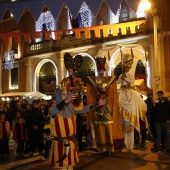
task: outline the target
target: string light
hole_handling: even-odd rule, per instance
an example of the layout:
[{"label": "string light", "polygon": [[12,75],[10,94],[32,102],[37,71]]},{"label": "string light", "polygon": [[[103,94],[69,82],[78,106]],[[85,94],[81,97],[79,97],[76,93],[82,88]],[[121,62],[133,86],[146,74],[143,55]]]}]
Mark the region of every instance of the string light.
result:
[{"label": "string light", "polygon": [[85,2],[84,1],[80,9],[79,13],[81,17],[80,26],[78,26],[82,28],[89,27],[92,25],[92,16],[91,12],[89,8]]},{"label": "string light", "polygon": [[[43,29],[43,25],[45,25],[47,31],[56,30],[56,24],[55,20],[50,11],[48,11],[41,13],[41,14],[39,18],[35,24],[35,28],[37,32],[41,31],[45,31]],[[51,32],[51,38],[54,39],[55,39],[55,35],[54,32]],[[42,39],[37,39],[37,42],[41,40]]]},{"label": "string light", "polygon": [[12,51],[6,52],[4,54],[2,61],[2,69],[10,70],[13,69],[14,63],[14,59],[15,59],[14,55],[15,53],[13,49]]}]

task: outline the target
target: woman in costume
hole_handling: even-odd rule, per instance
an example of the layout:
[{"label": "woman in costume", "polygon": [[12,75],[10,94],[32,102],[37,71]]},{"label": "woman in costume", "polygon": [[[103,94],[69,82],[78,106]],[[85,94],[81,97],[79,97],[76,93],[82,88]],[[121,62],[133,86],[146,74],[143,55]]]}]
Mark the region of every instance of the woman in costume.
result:
[{"label": "woman in costume", "polygon": [[56,102],[50,110],[50,115],[53,119],[52,125],[54,137],[53,138],[50,154],[50,165],[56,169],[61,170],[72,170],[73,168],[78,162],[77,143],[76,138],[76,114],[81,114],[95,109],[98,107],[104,107],[107,103],[107,99],[105,98],[100,98],[99,102],[89,106],[81,107],[74,107],[73,103],[76,98],[76,96],[74,92],[66,91],[67,87],[63,87],[63,89],[58,89],[56,93]]},{"label": "woman in costume", "polygon": [[147,107],[145,103],[139,94],[131,89],[131,84],[135,83],[134,82],[134,75],[132,75],[129,71],[132,66],[133,62],[133,54],[125,54],[121,57],[123,57],[123,68],[124,72],[120,75],[117,81],[117,84],[121,84],[121,86],[118,93],[119,93],[119,101],[120,113],[122,117],[123,126],[124,138],[124,143],[127,149],[130,150],[133,148],[134,144],[134,128],[136,129],[139,134],[140,130],[140,126],[139,119],[140,117],[143,121],[144,120],[146,116]]},{"label": "woman in costume", "polygon": [[104,111],[102,108],[97,108],[96,110],[89,114],[88,118],[88,122],[90,122],[90,125],[92,137],[92,147],[98,149],[100,154],[100,152],[109,151],[109,154],[115,150],[113,149],[120,149],[123,145],[123,137],[121,119],[119,112],[118,98],[117,93],[117,89],[115,76],[111,77],[112,76],[104,76],[105,69],[106,58],[102,58],[98,57],[97,59],[96,57],[96,62],[99,75],[100,76],[88,76],[87,79],[87,100],[88,104],[90,104],[98,100],[99,97],[108,97],[109,102],[108,103],[107,108],[106,106]]}]

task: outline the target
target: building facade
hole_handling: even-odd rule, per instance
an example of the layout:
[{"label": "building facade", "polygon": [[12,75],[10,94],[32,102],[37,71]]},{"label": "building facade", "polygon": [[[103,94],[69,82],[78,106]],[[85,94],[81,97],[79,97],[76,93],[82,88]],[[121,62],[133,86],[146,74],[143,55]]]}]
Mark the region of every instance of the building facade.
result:
[{"label": "building facade", "polygon": [[[84,59],[82,67],[77,71],[76,76],[81,77],[85,83],[87,75],[97,75],[97,71],[95,61],[96,56],[106,57],[107,61],[107,66],[106,75],[113,75],[118,76],[121,72],[121,53],[130,53],[132,48],[135,57],[131,72],[135,74],[136,80],[143,79],[148,88],[153,89],[154,94],[159,90],[163,90],[166,96],[170,97],[170,90],[169,86],[170,78],[170,63],[169,30],[168,25],[164,24],[163,14],[154,12],[148,15],[142,10],[139,7],[141,1],[138,1],[137,5],[127,0],[118,1],[113,5],[106,0],[100,1],[94,8],[89,1],[81,1],[78,3],[72,4],[61,2],[57,5],[55,0],[45,1],[43,2],[38,0],[33,2],[24,1],[18,10],[17,6],[21,2],[3,2],[1,6],[0,35],[0,59],[2,64],[0,70],[0,93],[30,91],[38,91],[52,95],[54,94],[54,89],[58,84],[67,74],[64,64],[63,56],[66,52],[70,53],[73,57],[78,54],[82,55]],[[147,88],[143,86],[143,91],[149,92]],[[141,86],[141,82],[137,80],[137,86]],[[155,3],[154,5],[160,5]]]}]

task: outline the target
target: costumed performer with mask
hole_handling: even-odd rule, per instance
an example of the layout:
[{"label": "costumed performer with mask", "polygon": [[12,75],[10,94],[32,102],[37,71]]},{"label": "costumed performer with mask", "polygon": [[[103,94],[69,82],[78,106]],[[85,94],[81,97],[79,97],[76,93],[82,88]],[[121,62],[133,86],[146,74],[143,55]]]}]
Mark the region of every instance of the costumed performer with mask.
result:
[{"label": "costumed performer with mask", "polygon": [[[82,95],[84,92],[84,84],[80,78],[75,77],[75,73],[81,66],[83,62],[83,58],[81,55],[77,55],[73,58],[69,53],[65,53],[64,56],[64,60],[65,68],[67,69],[69,76],[64,78],[60,83],[60,85],[65,86],[67,90],[67,91],[71,91],[75,93],[76,94],[76,98],[73,102],[74,107],[83,107],[83,104]],[[76,136],[78,140],[78,146],[80,151],[82,148],[82,135],[81,126],[82,128],[81,120],[81,116],[82,115],[78,114],[76,120]]]},{"label": "costumed performer with mask", "polygon": [[56,102],[50,110],[50,115],[53,119],[53,125],[52,123],[54,137],[53,138],[52,144],[50,152],[50,156],[49,160],[52,167],[60,170],[72,170],[78,161],[77,144],[75,134],[76,136],[76,114],[81,114],[95,109],[98,107],[104,107],[107,103],[107,98],[100,98],[99,102],[95,103],[95,104],[83,107],[77,108],[79,107],[74,107],[73,102],[76,98],[76,96],[74,92],[67,91],[65,87],[60,87],[60,89],[57,89],[56,96]]},{"label": "costumed performer with mask", "polygon": [[136,129],[139,134],[140,132],[140,125],[139,118],[140,118],[144,121],[145,121],[147,108],[146,104],[141,97],[140,94],[135,91],[132,90],[130,85],[134,83],[134,75],[133,75],[128,71],[131,69],[133,62],[133,53],[131,49],[131,54],[123,54],[122,57],[123,62],[122,64],[124,72],[120,75],[117,81],[117,84],[121,84],[121,86],[118,92],[119,94],[119,101],[120,113],[122,117],[123,126],[124,138],[124,143],[129,152],[130,152],[134,145],[134,128]]},{"label": "costumed performer with mask", "polygon": [[100,97],[108,97],[108,104],[105,108],[105,111],[104,109],[99,107],[94,111],[92,113],[88,114],[88,123],[90,127],[92,139],[92,147],[97,149],[100,153],[106,151],[113,152],[114,152],[115,149],[119,149],[124,146],[123,142],[123,138],[122,127],[121,117],[119,113],[118,97],[116,81],[115,76],[104,76],[104,74],[106,70],[105,66],[106,62],[106,58],[97,57],[96,60],[97,69],[99,74],[99,76],[87,76],[87,84],[86,82],[87,90],[87,103],[90,104],[94,102],[99,100]]}]

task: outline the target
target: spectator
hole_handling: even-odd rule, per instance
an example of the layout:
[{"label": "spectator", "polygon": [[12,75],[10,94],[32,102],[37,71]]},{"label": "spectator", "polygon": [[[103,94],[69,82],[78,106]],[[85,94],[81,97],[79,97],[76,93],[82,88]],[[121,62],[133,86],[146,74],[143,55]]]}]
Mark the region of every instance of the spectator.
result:
[{"label": "spectator", "polygon": [[11,113],[12,115],[12,110],[10,106],[10,105],[11,104],[6,102],[4,105],[6,113],[6,119],[9,121],[11,129],[12,131],[12,120]]},{"label": "spectator", "polygon": [[16,116],[15,117],[16,113],[17,112],[19,111],[21,116],[25,119],[26,119],[26,113],[25,109],[21,107],[21,103],[18,99],[15,103],[15,109],[13,110],[12,119],[13,120]]},{"label": "spectator", "polygon": [[20,155],[22,159],[24,156],[24,148],[26,140],[28,140],[28,137],[26,125],[24,119],[20,116],[16,119],[18,119],[18,121],[15,126],[14,131],[13,137],[15,141],[18,145],[17,146],[17,156],[19,159]]},{"label": "spectator", "polygon": [[39,102],[37,100],[33,100],[32,109],[28,116],[28,129],[29,133],[30,149],[30,156],[33,156],[34,152],[38,146],[38,148],[39,154],[42,155],[43,153],[44,144],[43,139],[43,130],[45,123],[44,116],[40,108]]},{"label": "spectator", "polygon": [[7,120],[5,120],[5,114],[4,112],[0,112],[0,158],[1,160],[3,156],[5,159],[8,155],[8,151],[9,139],[11,134],[9,121]]},{"label": "spectator", "polygon": [[158,97],[158,101],[155,104],[154,108],[154,112],[155,118],[154,116],[155,122],[156,138],[155,149],[155,153],[156,153],[160,152],[161,148],[160,149],[162,134],[163,134],[165,142],[167,148],[166,148],[169,153],[170,151],[170,140],[169,136],[170,118],[170,112],[169,114],[170,108],[170,103],[167,98],[164,98],[164,94],[163,91],[158,91],[157,93]]},{"label": "spectator", "polygon": [[147,113],[146,114],[149,126],[150,133],[149,134],[151,139],[155,139],[155,128],[154,113],[153,107],[154,105],[153,95],[154,94],[150,93],[149,92],[148,97],[145,101],[145,102],[147,105]]}]

